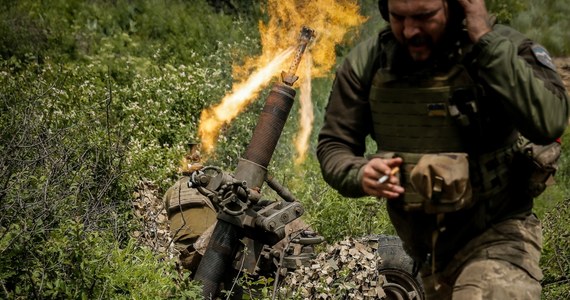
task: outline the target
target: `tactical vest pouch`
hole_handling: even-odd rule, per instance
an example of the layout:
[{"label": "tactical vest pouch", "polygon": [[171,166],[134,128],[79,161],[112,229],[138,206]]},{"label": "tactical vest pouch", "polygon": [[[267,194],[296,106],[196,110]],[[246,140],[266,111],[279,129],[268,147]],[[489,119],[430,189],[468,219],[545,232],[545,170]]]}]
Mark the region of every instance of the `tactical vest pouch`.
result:
[{"label": "tactical vest pouch", "polygon": [[472,201],[472,189],[469,177],[469,166],[468,155],[465,153],[440,153],[438,154],[424,154],[411,171],[410,176],[410,184],[423,201],[423,208],[425,212],[435,214],[453,212],[471,205]]},{"label": "tactical vest pouch", "polygon": [[522,170],[522,176],[523,180],[527,180],[526,185],[528,194],[533,197],[539,196],[546,188],[548,186],[554,184],[554,176],[558,168],[558,163],[561,153],[561,144],[556,142],[546,145],[538,145],[531,142],[527,139],[521,136],[518,141],[519,145],[519,158],[517,162]]},{"label": "tactical vest pouch", "polygon": [[401,197],[403,209],[407,211],[423,211],[430,214],[436,214],[456,211],[471,205],[473,201],[472,190],[469,174],[469,162],[467,153],[457,152],[453,152],[432,154],[401,152],[403,153],[387,152],[381,151],[373,156],[388,159],[386,158],[400,157],[404,160],[400,170],[400,182],[406,191]]}]

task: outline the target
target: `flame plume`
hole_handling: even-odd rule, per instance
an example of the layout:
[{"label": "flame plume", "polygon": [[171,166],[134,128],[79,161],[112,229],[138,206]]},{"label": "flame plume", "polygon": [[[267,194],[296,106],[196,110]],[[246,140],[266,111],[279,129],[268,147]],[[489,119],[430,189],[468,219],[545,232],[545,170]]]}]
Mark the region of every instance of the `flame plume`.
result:
[{"label": "flame plume", "polygon": [[300,90],[300,109],[299,113],[300,117],[300,128],[295,138],[295,147],[297,151],[297,156],[295,160],[295,165],[300,165],[305,160],[307,152],[309,139],[312,129],[312,125],[314,120],[313,107],[311,99],[311,74],[312,58],[310,54],[305,58],[308,63],[304,65]]},{"label": "flame plume", "polygon": [[[249,78],[240,84],[235,84],[231,93],[227,94],[217,106],[204,110],[201,116],[199,131],[203,150],[207,153],[211,153],[214,148],[218,133],[222,126],[230,122],[242,112],[245,107],[253,101],[261,90],[267,86],[271,80],[281,72],[287,60],[291,58],[293,48],[297,43],[299,29],[306,25],[315,30],[317,36],[310,49],[305,54],[308,58],[309,52],[313,60],[303,59],[299,68],[305,71],[302,75],[301,85],[301,132],[297,135],[295,143],[298,154],[296,163],[300,163],[305,158],[313,120],[313,110],[310,97],[311,77],[320,77],[327,76],[336,62],[335,46],[343,42],[347,33],[352,29],[362,24],[367,19],[359,14],[359,7],[356,0],[268,0],[265,8],[269,17],[269,22],[259,24],[261,36],[262,54],[256,57],[247,58],[242,66],[233,66],[233,78]],[[291,47],[284,51],[284,47]]]},{"label": "flame plume", "polygon": [[210,109],[206,109],[202,111],[199,132],[202,144],[202,148],[207,154],[213,150],[217,134],[222,126],[236,117],[243,109],[247,105],[257,96],[258,92],[270,82],[275,74],[279,72],[283,64],[292,54],[293,47],[276,55],[276,57],[265,66],[250,76],[246,81],[241,84],[235,85],[232,93],[225,96],[220,104]]}]

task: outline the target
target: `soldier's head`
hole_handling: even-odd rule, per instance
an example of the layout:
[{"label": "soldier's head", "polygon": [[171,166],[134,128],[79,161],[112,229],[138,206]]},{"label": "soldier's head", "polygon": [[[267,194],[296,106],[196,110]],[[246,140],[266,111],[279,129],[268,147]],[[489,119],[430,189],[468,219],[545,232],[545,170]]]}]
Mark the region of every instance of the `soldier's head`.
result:
[{"label": "soldier's head", "polygon": [[392,31],[399,42],[406,47],[411,57],[416,61],[424,61],[428,59],[445,38],[448,31],[453,27],[457,27],[461,25],[459,21],[463,20],[463,10],[460,4],[455,0],[379,0],[380,11],[382,16],[390,25]]}]

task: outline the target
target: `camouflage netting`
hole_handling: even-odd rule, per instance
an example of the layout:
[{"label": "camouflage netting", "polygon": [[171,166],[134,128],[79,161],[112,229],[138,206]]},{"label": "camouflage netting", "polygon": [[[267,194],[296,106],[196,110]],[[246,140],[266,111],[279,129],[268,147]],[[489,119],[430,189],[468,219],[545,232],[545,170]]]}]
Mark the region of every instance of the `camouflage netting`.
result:
[{"label": "camouflage netting", "polygon": [[382,287],[386,280],[384,276],[378,273],[378,267],[382,260],[377,254],[378,242],[370,240],[349,238],[333,245],[327,246],[326,251],[319,253],[316,258],[311,261],[310,266],[301,267],[292,272],[288,272],[280,287],[280,295],[290,297],[301,297],[305,299],[336,299],[340,298],[353,299],[378,299],[386,296]]},{"label": "camouflage netting", "polygon": [[[340,296],[352,299],[363,299],[382,298],[385,294],[382,286],[385,281],[385,277],[379,274],[377,268],[381,260],[377,255],[378,243],[362,239],[358,240],[350,238],[333,245],[329,245],[310,262],[310,266],[299,268],[293,271],[286,272],[285,276],[280,278],[282,282],[279,292],[283,297],[301,297],[305,299],[335,299]],[[143,180],[139,182],[133,195],[133,203],[134,213],[141,223],[142,231],[136,231],[132,234],[144,245],[152,249],[157,253],[166,253],[171,259],[179,256],[174,248],[168,225],[168,221],[162,197],[157,186],[151,182]]]},{"label": "camouflage netting", "polygon": [[141,223],[141,231],[134,231],[133,236],[138,239],[141,244],[148,247],[157,253],[161,253],[166,254],[170,258],[178,257],[179,253],[174,249],[164,202],[158,186],[149,181],[142,180],[138,182],[133,195],[133,207],[135,215]]}]

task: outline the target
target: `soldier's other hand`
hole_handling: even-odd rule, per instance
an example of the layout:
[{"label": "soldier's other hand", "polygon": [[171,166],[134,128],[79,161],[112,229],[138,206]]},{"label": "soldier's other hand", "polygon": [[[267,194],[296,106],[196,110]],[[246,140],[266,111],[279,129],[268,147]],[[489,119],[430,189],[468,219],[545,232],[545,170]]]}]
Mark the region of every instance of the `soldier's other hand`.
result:
[{"label": "soldier's other hand", "polygon": [[490,17],[486,8],[484,0],[458,0],[458,1],[464,9],[467,29],[471,40],[476,44],[482,36],[492,30],[490,22]]},{"label": "soldier's other hand", "polygon": [[[378,158],[373,158],[364,167],[361,182],[363,189],[366,194],[380,198],[386,198],[391,199],[399,197],[404,192],[404,188],[400,184],[399,177],[390,174],[392,169],[398,167],[403,163],[401,158],[384,159]],[[389,179],[382,183],[378,181],[383,175],[390,175]]]}]

